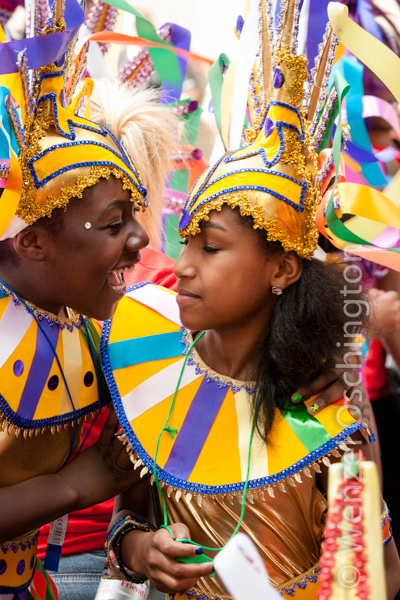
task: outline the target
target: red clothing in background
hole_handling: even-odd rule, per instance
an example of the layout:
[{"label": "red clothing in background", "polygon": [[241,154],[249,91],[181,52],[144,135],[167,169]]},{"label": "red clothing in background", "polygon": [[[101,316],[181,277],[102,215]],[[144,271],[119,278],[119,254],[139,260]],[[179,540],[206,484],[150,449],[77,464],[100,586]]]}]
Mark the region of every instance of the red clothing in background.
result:
[{"label": "red clothing in background", "polygon": [[382,344],[379,339],[375,339],[370,342],[368,353],[363,368],[363,383],[370,400],[377,400],[386,397],[390,395],[388,375],[385,365],[386,359],[386,352]]},{"label": "red clothing in background", "polygon": [[[98,549],[102,547],[107,533],[107,529],[112,515],[114,499],[112,499],[84,510],[70,513],[68,526],[62,551],[62,555],[74,554]],[[131,286],[142,281],[152,282],[176,291],[176,279],[173,273],[174,261],[166,255],[147,248],[141,250],[141,260],[132,273],[125,273],[124,276],[127,286]],[[96,441],[109,414],[107,410],[103,409],[92,428],[83,448],[91,445]],[[38,544],[38,557],[44,559],[50,525],[46,525],[40,529]],[[91,419],[83,428],[83,440],[90,426]]]},{"label": "red clothing in background", "polygon": [[124,278],[127,286],[131,286],[143,281],[154,283],[176,291],[176,278],[173,272],[175,261],[166,255],[148,248],[145,248],[140,251],[141,256],[141,260],[135,267],[133,273],[124,273]]}]

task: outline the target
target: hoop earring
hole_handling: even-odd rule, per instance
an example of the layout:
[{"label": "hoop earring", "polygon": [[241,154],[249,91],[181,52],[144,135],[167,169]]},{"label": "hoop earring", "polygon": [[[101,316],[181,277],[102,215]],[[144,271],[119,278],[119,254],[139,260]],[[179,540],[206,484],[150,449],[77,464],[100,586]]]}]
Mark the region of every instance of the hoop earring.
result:
[{"label": "hoop earring", "polygon": [[281,295],[283,291],[278,283],[276,286],[272,286],[272,293],[276,295]]}]

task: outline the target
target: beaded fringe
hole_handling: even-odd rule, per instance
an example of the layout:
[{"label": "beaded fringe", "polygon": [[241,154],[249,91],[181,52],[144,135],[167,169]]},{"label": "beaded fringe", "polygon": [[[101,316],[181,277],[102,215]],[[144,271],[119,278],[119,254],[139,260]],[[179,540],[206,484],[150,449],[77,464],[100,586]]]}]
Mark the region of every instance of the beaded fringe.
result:
[{"label": "beaded fringe", "polygon": [[[0,432],[5,432],[9,435],[14,434],[17,439],[21,435],[24,439],[31,438],[34,436],[38,437],[41,434],[43,434],[50,429],[52,435],[59,433],[64,429],[75,426],[75,420],[63,424],[55,425],[49,425],[45,427],[27,428],[26,429],[15,425],[5,414],[0,411]],[[93,412],[81,417],[78,420],[78,425],[80,425],[84,422],[88,422],[90,415],[94,419],[97,413]]]},{"label": "beaded fringe", "polygon": [[[339,443],[337,447],[298,471],[277,481],[270,484],[247,490],[246,496],[246,500],[253,504],[256,496],[262,501],[265,501],[266,492],[271,498],[275,498],[275,492],[287,493],[288,487],[297,487],[297,484],[303,483],[302,477],[313,478],[312,472],[321,473],[320,463],[327,467],[331,466],[330,457],[340,458],[349,448],[347,444],[355,444],[351,438],[346,438],[343,442]],[[227,501],[230,505],[234,505],[235,501],[242,505],[243,499],[243,491],[235,492],[212,494],[203,494],[185,490],[171,486],[160,480],[159,482],[162,489],[166,486],[166,492],[169,499],[173,494],[177,503],[182,499],[188,504],[195,500],[200,508],[204,502],[208,501],[214,503],[217,498],[223,503]],[[126,435],[122,430],[117,435],[118,439],[123,443],[135,470],[140,468],[140,477],[142,478],[149,473],[149,469],[145,466],[143,462],[134,451]],[[152,473],[150,480],[152,485],[156,482]]]}]

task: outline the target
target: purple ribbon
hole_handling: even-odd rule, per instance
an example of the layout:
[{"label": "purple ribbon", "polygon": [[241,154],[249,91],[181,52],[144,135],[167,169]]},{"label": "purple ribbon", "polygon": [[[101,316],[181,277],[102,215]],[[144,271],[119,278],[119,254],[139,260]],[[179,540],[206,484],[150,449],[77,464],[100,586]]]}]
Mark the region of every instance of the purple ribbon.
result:
[{"label": "purple ribbon", "polygon": [[59,59],[64,55],[73,39],[76,35],[85,18],[83,11],[76,0],[66,0],[65,12],[64,16],[66,23],[66,31],[0,44],[0,74],[18,73],[17,59],[20,52],[26,49],[27,62],[29,69],[36,69],[51,64]]},{"label": "purple ribbon", "polygon": [[314,66],[314,60],[317,56],[319,51],[319,46],[322,42],[328,20],[327,8],[330,0],[310,0],[309,15],[306,48],[306,53],[309,63],[308,67],[311,72]]},{"label": "purple ribbon", "polygon": [[[181,94],[183,81],[185,77],[187,65],[187,59],[177,55],[177,59],[180,73],[180,82],[174,82],[164,79],[161,87],[162,91],[162,102],[167,103],[179,101]],[[191,37],[190,31],[174,23],[166,23],[170,27],[171,35],[171,42],[173,46],[185,50],[190,51]]]},{"label": "purple ribbon", "polygon": [[[17,414],[24,419],[33,419],[38,404],[42,394],[52,367],[54,359],[54,354],[46,338],[38,327],[35,352],[23,392],[18,407]],[[41,320],[41,326],[56,349],[59,333],[59,329],[57,325],[50,325],[49,321]],[[61,376],[60,378],[58,385],[62,385]],[[57,373],[59,374],[58,368]]]},{"label": "purple ribbon", "polygon": [[187,413],[184,421],[173,446],[171,452],[165,465],[164,470],[178,478],[187,480],[192,472],[195,466],[218,412],[230,387],[219,387],[215,381],[207,381],[204,377],[201,383]]}]

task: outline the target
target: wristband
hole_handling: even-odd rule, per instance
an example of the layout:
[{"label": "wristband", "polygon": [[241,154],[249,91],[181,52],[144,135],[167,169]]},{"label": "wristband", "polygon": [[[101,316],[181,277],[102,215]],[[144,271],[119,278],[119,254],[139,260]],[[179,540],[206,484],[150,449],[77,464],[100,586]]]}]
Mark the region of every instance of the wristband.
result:
[{"label": "wristband", "polygon": [[[117,521],[108,534],[105,543],[105,550],[107,558],[108,575],[113,578],[120,579],[139,584],[147,581],[147,577],[137,575],[133,572],[127,569],[124,565],[121,558],[121,550],[122,542],[126,534],[135,530],[139,530],[147,532],[156,531],[154,525],[140,518],[133,515],[126,515]],[[110,553],[113,549],[119,567],[114,566]]]}]

